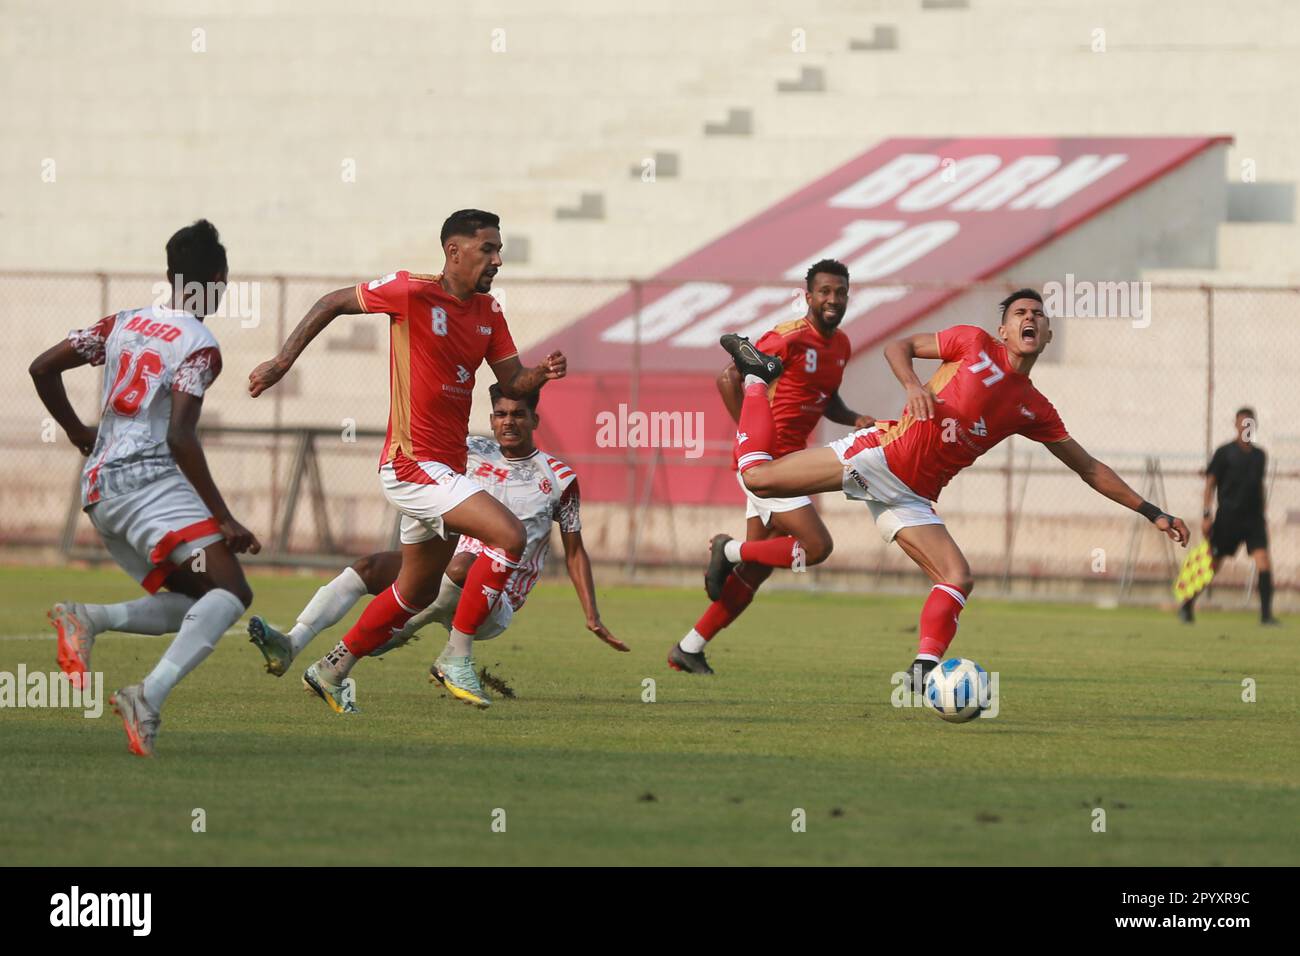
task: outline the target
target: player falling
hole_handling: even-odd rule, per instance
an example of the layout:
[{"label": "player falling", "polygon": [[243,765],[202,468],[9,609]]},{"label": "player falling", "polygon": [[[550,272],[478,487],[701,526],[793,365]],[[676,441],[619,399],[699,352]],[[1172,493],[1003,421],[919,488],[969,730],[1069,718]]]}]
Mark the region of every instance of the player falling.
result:
[{"label": "player falling", "polygon": [[[492,402],[491,427],[495,439],[469,437],[466,474],[514,512],[527,529],[527,543],[518,568],[507,580],[501,599],[475,634],[475,642],[491,639],[508,629],[542,571],[549,552],[552,523],[559,526],[568,572],[591,632],[618,651],[631,650],[604,627],[597,606],[590,561],[581,537],[580,496],[577,476],[566,464],[534,446],[533,435],[539,423],[536,393],[522,400],[509,399],[495,383],[490,389]],[[287,633],[281,633],[257,615],[249,623],[250,640],[265,654],[268,672],[280,677],[315,635],[340,621],[364,594],[377,595],[396,582],[401,562],[401,551],[387,551],[364,556],[318,590]],[[463,534],[442,580],[436,602],[412,617],[390,641],[370,653],[375,657],[410,641],[423,626],[435,621],[449,632],[467,576],[484,546],[479,540]],[[453,652],[449,642],[430,669],[430,681],[445,683],[445,658]]]},{"label": "player falling", "polygon": [[[781,361],[785,371],[766,392],[774,428],[771,447],[763,452],[764,458],[778,458],[806,447],[809,435],[823,417],[835,423],[862,429],[876,420],[848,409],[838,392],[851,350],[849,339],[838,327],[844,315],[849,297],[849,274],[846,266],[831,258],[814,263],[806,273],[806,316],[775,327],[760,338],[757,348]],[[706,592],[713,602],[686,636],[669,650],[668,663],[674,669],[696,674],[713,674],[703,652],[707,643],[741,614],[774,568],[804,568],[824,562],[833,547],[832,537],[807,496],[758,498],[740,482],[746,497],[746,541],[738,542],[726,535],[715,535],[710,544],[711,560],[705,578]],[[733,365],[720,374],[717,385],[730,415],[739,423],[744,394],[742,379]],[[736,451],[736,466],[748,460],[749,444],[741,436]]]},{"label": "player falling", "polygon": [[[210,474],[196,431],[204,396],[222,369],[218,342],[202,319],[218,306],[227,278],[227,257],[214,225],[202,219],[172,235],[166,246],[170,303],[119,312],[69,336],[34,360],[30,369],[41,401],[87,460],[81,482],[83,507],[113,559],[149,593],[147,597],[112,605],[57,603],[48,615],[57,633],[59,666],[77,682],[88,669],[95,636],[108,630],[150,635],[177,634],[162,658],[142,682],[119,689],[110,699],[124,725],[131,753],[152,756],[163,704],[175,685],[203,661],[252,601],[252,593],[235,554],[261,550],[256,537],[233,518]],[[105,366],[103,401],[98,428],[83,424],[68,401],[61,373],[84,365]]]},{"label": "player falling", "polygon": [[[745,390],[737,442],[743,483],[760,498],[842,490],[848,498],[865,502],[883,538],[898,545],[935,582],[920,615],[918,652],[908,675],[911,689],[918,691],[951,642],[974,584],[970,566],[931,504],[954,476],[1009,435],[1018,434],[1042,443],[1097,492],[1144,515],[1179,544],[1185,545],[1189,534],[1183,521],[1144,500],[1109,467],[1091,456],[1068,434],[1053,405],[1031,384],[1029,373],[1053,336],[1038,292],[1024,288],[1003,299],[996,339],[978,327],[963,325],[894,341],[885,348],[886,361],[906,391],[907,403],[898,422],[878,422],[825,446],[776,458],[773,416],[766,396],[769,385],[781,375],[781,363],[737,335],[724,335],[721,341],[744,376]],[[942,360],[942,365],[923,386],[911,364],[915,358]]]},{"label": "player falling", "polygon": [[250,375],[249,392],[255,398],[280,380],[315,336],[340,315],[387,313],[390,321],[390,415],[378,472],[385,495],[401,514],[401,564],[395,582],[372,600],[338,645],[304,672],[303,683],[339,714],[356,710],[345,682],[357,661],[389,641],[416,613],[433,603],[452,552],[451,534],[466,534],[485,545],[467,574],[450,635],[451,653],[443,656],[446,688],[456,697],[486,708],[490,703],[473,668],[472,645],[476,632],[489,618],[511,574],[518,569],[528,539],[522,521],[465,475],[468,420],[476,370],[486,360],[505,394],[518,400],[566,372],[564,355],[554,351],[539,367],[523,368],[499,304],[488,294],[502,259],[498,216],[473,208],[453,213],[444,223],[439,238],[446,258],[440,275],[420,275],[402,271],[324,295],[301,320],[276,357],[256,367]]}]

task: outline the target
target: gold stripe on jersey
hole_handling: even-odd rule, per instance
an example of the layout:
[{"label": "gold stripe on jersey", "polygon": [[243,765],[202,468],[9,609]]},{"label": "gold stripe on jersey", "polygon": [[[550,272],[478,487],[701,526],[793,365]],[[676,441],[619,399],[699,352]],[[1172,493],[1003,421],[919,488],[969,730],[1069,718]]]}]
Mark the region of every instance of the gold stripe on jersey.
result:
[{"label": "gold stripe on jersey", "polygon": [[[960,369],[961,365],[960,361],[946,362],[940,367],[926,384],[926,388],[936,395],[950,382]],[[905,411],[898,422],[883,431],[878,443],[882,447],[900,438],[916,421],[910,411]]]},{"label": "gold stripe on jersey", "polygon": [[421,281],[430,282],[437,282],[442,278],[442,274],[424,274],[408,273],[408,278]]},{"label": "gold stripe on jersey", "polygon": [[361,284],[359,283],[354,288],[355,294],[359,305],[363,314],[368,314],[369,310],[365,302],[363,297]]},{"label": "gold stripe on jersey", "polygon": [[399,449],[410,459],[415,460],[411,436],[411,355],[409,322],[390,323],[391,345],[390,370],[391,435],[386,460],[393,461]]},{"label": "gold stripe on jersey", "polygon": [[776,333],[784,336],[801,331],[805,324],[805,319],[802,318],[781,323],[774,327],[772,331]]}]

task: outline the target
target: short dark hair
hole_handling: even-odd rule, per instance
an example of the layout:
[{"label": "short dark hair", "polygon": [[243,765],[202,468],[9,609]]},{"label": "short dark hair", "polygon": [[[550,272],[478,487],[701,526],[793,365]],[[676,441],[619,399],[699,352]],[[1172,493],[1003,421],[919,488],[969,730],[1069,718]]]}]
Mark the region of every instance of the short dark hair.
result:
[{"label": "short dark hair", "polygon": [[475,209],[463,209],[452,213],[445,221],[440,232],[440,244],[445,244],[450,237],[457,236],[473,237],[482,228],[499,228],[500,223],[499,216],[493,213]]},{"label": "short dark hair", "polygon": [[205,219],[201,219],[179,230],[171,236],[166,245],[168,270],[171,275],[183,277],[186,282],[210,282],[226,272],[228,268],[226,250],[219,240],[219,235],[215,226]]},{"label": "short dark hair", "polygon": [[1009,295],[999,303],[1000,321],[1004,320],[1007,311],[1012,303],[1018,300],[1026,298],[1037,301],[1041,306],[1043,303],[1043,298],[1039,292],[1031,288],[1023,288],[1014,292]]},{"label": "short dark hair", "polygon": [[1238,417],[1245,415],[1253,419],[1257,417],[1254,409],[1248,406],[1244,406],[1238,409],[1234,417]]},{"label": "short dark hair", "polygon": [[489,393],[491,402],[493,406],[500,400],[505,399],[523,401],[533,413],[537,412],[540,396],[539,391],[533,391],[528,393],[521,399],[510,399],[504,393],[498,383],[492,383],[489,387]]},{"label": "short dark hair", "polygon": [[833,259],[822,259],[812,264],[806,274],[806,289],[811,292],[813,288],[813,280],[815,275],[820,273],[841,276],[848,285],[850,278],[848,268],[840,261]]}]

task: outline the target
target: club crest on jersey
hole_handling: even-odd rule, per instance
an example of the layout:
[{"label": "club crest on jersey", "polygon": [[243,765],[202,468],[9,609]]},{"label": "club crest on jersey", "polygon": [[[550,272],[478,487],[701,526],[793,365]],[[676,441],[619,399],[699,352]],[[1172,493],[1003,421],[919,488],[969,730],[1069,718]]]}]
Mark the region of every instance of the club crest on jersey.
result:
[{"label": "club crest on jersey", "polygon": [[548,495],[551,493],[553,486],[549,479],[544,477],[539,483],[539,488],[542,493]]}]

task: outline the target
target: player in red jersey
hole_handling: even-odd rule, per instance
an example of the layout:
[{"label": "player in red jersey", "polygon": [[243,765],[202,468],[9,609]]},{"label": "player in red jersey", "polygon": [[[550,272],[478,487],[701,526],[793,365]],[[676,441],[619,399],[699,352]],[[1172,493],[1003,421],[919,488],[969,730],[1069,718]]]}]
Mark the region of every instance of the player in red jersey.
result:
[{"label": "player in red jersey", "polygon": [[[931,504],[951,478],[1009,435],[1019,434],[1040,442],[1099,493],[1142,514],[1179,544],[1185,545],[1189,536],[1184,522],[1143,499],[1108,466],[1092,457],[1069,435],[1054,407],[1033,385],[1028,374],[1053,336],[1038,292],[1024,288],[1003,299],[996,338],[979,328],[965,325],[894,341],[884,350],[891,369],[907,391],[907,404],[897,422],[879,422],[828,445],[771,460],[775,432],[765,390],[781,365],[739,336],[723,336],[724,344],[746,381],[737,448],[743,443],[742,481],[758,497],[843,491],[848,498],[865,502],[885,540],[895,542],[935,583],[920,615],[918,652],[908,674],[910,687],[917,691],[950,645],[974,582],[969,565]],[[913,358],[938,359],[944,363],[924,386],[913,370]]]},{"label": "player in red jersey", "polygon": [[379,469],[385,495],[401,514],[402,567],[394,584],[374,599],[335,648],[305,671],[303,683],[339,713],[356,711],[346,680],[357,660],[386,643],[416,613],[434,602],[458,532],[480,540],[485,546],[467,575],[453,622],[444,686],[456,697],[483,708],[490,704],[473,669],[472,646],[475,633],[490,614],[526,545],[525,527],[511,511],[465,476],[468,422],[476,369],[486,360],[505,395],[519,400],[567,372],[563,354],[554,351],[539,367],[523,368],[499,305],[488,293],[501,262],[502,243],[497,215],[473,209],[454,212],[440,230],[445,262],[440,275],[419,275],[402,271],[324,295],[308,312],[273,360],[262,363],[250,374],[249,393],[256,397],[284,376],[310,341],[339,315],[386,313],[390,319],[390,417]]},{"label": "player in red jersey", "polygon": [[[770,457],[779,457],[805,448],[811,432],[822,418],[859,429],[873,424],[875,419],[848,409],[838,391],[851,350],[849,339],[838,327],[846,309],[849,295],[848,267],[832,258],[813,263],[806,275],[806,316],[777,326],[759,339],[758,348],[780,360],[785,370],[766,390],[775,432]],[[670,649],[668,663],[673,669],[696,674],[713,674],[703,652],[706,644],[745,610],[758,588],[777,567],[802,569],[826,560],[834,543],[808,496],[758,498],[740,482],[746,497],[746,542],[739,542],[724,534],[713,536],[710,547],[710,561],[706,576],[706,592],[713,602],[687,635]],[[731,365],[719,377],[717,385],[730,415],[739,423],[744,394],[741,376]],[[735,455],[737,467],[749,460],[747,445],[741,438]]]}]

